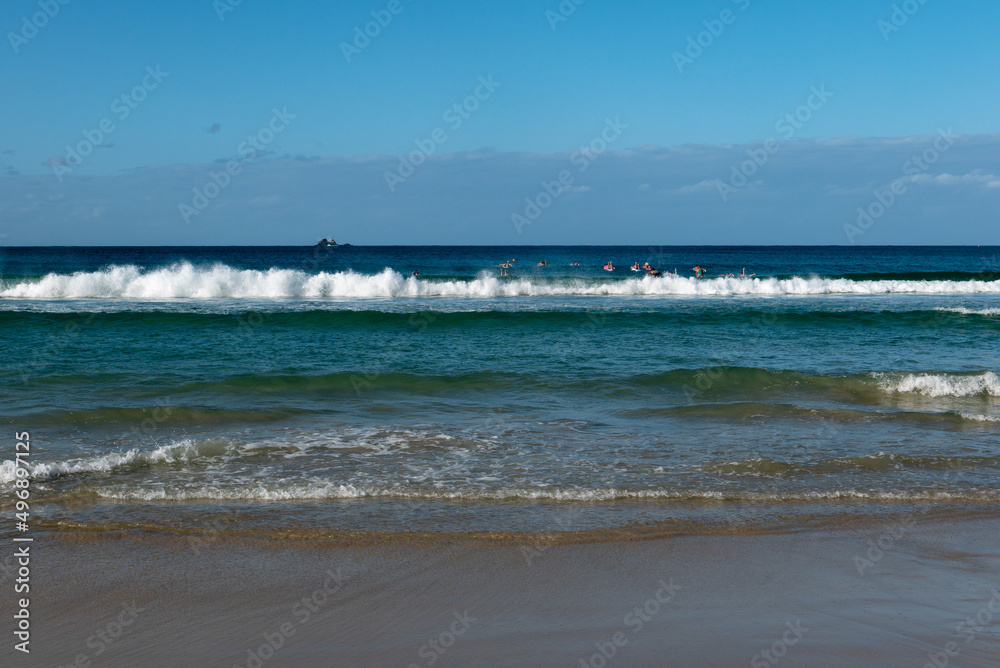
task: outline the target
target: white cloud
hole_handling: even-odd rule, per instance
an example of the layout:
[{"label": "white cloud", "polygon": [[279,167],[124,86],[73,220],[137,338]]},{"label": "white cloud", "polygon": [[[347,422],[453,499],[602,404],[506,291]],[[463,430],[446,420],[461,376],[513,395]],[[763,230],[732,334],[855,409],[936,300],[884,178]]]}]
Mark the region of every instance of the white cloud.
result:
[{"label": "white cloud", "polygon": [[921,174],[914,177],[911,181],[921,184],[944,186],[981,186],[989,188],[996,188],[1000,187],[1000,177],[991,173],[986,173],[981,170],[977,169],[968,173],[960,175],[956,175],[948,173],[943,173],[935,175],[925,174]]}]

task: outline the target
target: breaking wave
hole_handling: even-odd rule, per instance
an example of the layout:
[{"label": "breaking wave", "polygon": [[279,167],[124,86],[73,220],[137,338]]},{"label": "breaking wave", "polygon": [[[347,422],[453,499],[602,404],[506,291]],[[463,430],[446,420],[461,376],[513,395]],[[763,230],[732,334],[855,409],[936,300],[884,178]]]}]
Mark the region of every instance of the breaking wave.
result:
[{"label": "breaking wave", "polygon": [[996,316],[1000,315],[1000,308],[985,308],[979,309],[960,307],[942,307],[935,310],[960,314],[965,315]]},{"label": "breaking wave", "polygon": [[[128,468],[137,468],[159,464],[180,464],[192,462],[198,459],[216,457],[232,452],[234,448],[228,441],[215,439],[197,441],[186,440],[146,451],[135,448],[123,453],[109,453],[91,457],[73,459],[61,462],[43,462],[30,464],[26,467],[31,477],[37,480],[42,480],[70,474],[108,472]],[[12,459],[0,463],[0,483],[12,483],[16,478],[16,464]]]},{"label": "breaking wave", "polygon": [[987,371],[982,373],[965,375],[957,374],[936,374],[932,373],[916,374],[908,374],[882,380],[881,388],[886,391],[900,393],[911,393],[934,397],[964,397],[981,396],[1000,397],[1000,378],[994,371]]},{"label": "breaking wave", "polygon": [[363,274],[352,271],[309,273],[292,269],[244,270],[223,265],[197,266],[185,262],[150,271],[134,265],[116,265],[97,272],[52,273],[40,278],[7,280],[0,285],[0,298],[43,300],[70,299],[123,299],[141,301],[219,299],[344,298],[466,297],[481,298],[537,296],[760,296],[851,294],[1000,294],[1000,281],[968,280],[859,280],[821,277],[696,279],[676,276],[596,279],[574,278],[552,279],[524,278],[499,279],[484,272],[472,280],[435,280],[406,277],[388,267],[378,274]]}]

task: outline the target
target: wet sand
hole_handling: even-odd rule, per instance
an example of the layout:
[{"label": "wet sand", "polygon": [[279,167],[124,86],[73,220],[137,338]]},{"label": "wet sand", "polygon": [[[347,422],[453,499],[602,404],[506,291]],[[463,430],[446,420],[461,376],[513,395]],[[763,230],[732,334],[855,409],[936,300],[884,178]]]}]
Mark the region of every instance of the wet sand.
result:
[{"label": "wet sand", "polygon": [[[0,651],[0,666],[366,666],[913,666],[995,666],[1000,664],[1000,526],[997,520],[919,521],[908,526],[877,522],[858,528],[763,535],[682,536],[653,540],[572,544],[468,541],[340,544],[225,539],[200,542],[165,535],[49,534],[36,538],[32,568],[32,637],[30,657],[14,651],[9,630]],[[15,598],[7,587],[0,601],[4,618],[9,621]],[[881,537],[884,551],[872,546]]]}]

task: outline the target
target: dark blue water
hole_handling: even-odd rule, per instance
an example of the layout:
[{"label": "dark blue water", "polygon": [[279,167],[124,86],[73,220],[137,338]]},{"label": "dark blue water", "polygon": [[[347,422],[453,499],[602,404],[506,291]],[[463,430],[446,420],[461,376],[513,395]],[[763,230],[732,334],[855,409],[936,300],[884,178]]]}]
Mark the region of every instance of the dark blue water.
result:
[{"label": "dark blue water", "polygon": [[[708,267],[710,274],[739,273],[743,267],[760,276],[842,276],[873,274],[949,274],[985,275],[1000,279],[1000,247],[796,247],[646,246],[579,247],[389,246],[368,247],[341,246],[333,247],[128,247],[112,248],[96,247],[74,248],[53,247],[0,249],[0,274],[15,276],[97,271],[111,264],[130,264],[153,269],[184,262],[200,265],[223,264],[236,269],[266,270],[271,268],[336,271],[350,269],[364,273],[375,273],[389,266],[407,275],[415,269],[429,275],[470,277],[512,258],[518,259],[513,275],[566,276],[607,276],[601,267],[611,259],[624,273],[633,262],[649,262],[666,272],[678,269],[681,275],[694,276],[693,265]],[[536,268],[537,261],[548,260],[548,268]],[[582,263],[579,268],[569,266],[573,261]]]}]

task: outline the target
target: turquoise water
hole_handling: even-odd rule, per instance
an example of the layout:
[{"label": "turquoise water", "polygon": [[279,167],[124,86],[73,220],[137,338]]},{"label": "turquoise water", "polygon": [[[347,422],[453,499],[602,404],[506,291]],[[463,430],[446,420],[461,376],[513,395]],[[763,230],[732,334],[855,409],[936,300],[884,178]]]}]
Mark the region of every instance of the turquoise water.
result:
[{"label": "turquoise water", "polygon": [[[731,523],[747,516],[785,518],[800,513],[885,512],[901,503],[994,505],[1000,498],[1000,248],[341,247],[333,248],[57,248],[0,250],[1,421],[11,433],[0,482],[8,490],[13,482],[13,431],[31,432],[33,489],[42,527],[157,528],[259,532],[418,531],[423,532],[601,530],[674,521]],[[628,266],[649,261],[667,276],[651,277]],[[695,264],[708,268],[707,278],[694,279]],[[515,257],[507,277],[497,266]]]}]

